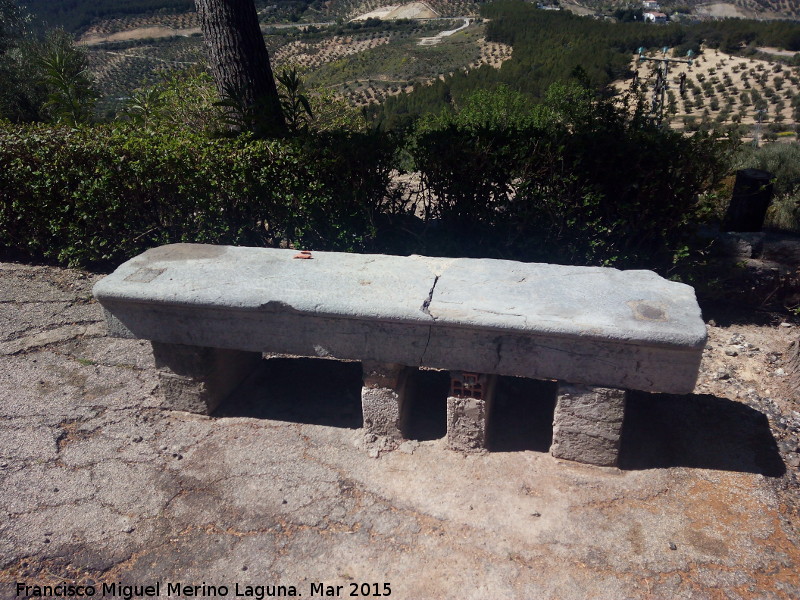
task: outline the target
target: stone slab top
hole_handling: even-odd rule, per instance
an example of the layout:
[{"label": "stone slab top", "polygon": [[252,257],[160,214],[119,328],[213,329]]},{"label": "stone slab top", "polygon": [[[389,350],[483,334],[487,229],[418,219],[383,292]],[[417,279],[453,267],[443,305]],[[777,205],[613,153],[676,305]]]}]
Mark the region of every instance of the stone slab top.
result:
[{"label": "stone slab top", "polygon": [[360,319],[528,334],[629,342],[633,344],[703,348],[707,334],[692,287],[667,280],[648,270],[624,271],[609,268],[564,266],[489,259],[410,257],[313,251],[310,259],[300,259],[296,250],[185,244],[174,244],[151,249],[121,265],[116,271],[94,285],[94,296],[107,308],[119,303],[154,304],[264,312],[287,312],[348,319]]},{"label": "stone slab top", "polygon": [[687,285],[667,280],[649,270],[623,271],[611,268],[583,267],[484,259],[456,259],[449,264],[437,283],[429,308],[430,314],[439,322],[486,328],[519,330],[552,336],[578,336],[584,338],[609,339],[654,345],[672,345],[701,348],[705,345],[707,333],[693,288]]},{"label": "stone slab top", "polygon": [[419,309],[428,296],[435,279],[432,269],[441,259],[410,260],[406,257],[325,252],[313,252],[310,259],[300,259],[296,250],[187,244],[174,244],[151,249],[121,265],[115,272],[95,285],[93,293],[101,303],[110,300],[192,307],[212,307],[270,312],[292,312],[355,319],[373,319],[406,322],[430,321],[431,317]]}]

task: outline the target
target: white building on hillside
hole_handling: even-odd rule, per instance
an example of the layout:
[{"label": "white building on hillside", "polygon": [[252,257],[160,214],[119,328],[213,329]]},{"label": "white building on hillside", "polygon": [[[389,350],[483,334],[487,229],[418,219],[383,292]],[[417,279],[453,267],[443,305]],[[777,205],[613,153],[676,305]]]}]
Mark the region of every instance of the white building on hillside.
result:
[{"label": "white building on hillside", "polygon": [[663,13],[659,12],[644,12],[643,15],[643,19],[645,22],[658,23],[667,23],[667,15]]}]

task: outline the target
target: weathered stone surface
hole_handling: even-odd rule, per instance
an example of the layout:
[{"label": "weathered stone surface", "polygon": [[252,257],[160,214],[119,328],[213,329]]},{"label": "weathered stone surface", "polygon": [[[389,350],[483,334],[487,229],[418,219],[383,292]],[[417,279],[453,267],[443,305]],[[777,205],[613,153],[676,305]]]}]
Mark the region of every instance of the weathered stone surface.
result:
[{"label": "weathered stone surface", "polygon": [[129,261],[95,286],[94,294],[112,316],[109,320],[111,333],[170,343],[361,360],[559,380],[621,388],[680,393],[692,391],[707,334],[691,287],[664,280],[652,272],[520,263],[485,259],[451,259],[314,252],[312,260],[294,260],[295,251],[179,244],[153,249]]},{"label": "weathered stone surface", "polygon": [[421,365],[438,367],[457,355],[460,359],[459,369],[465,370],[651,391],[689,392],[693,389],[706,334],[692,287],[667,281],[650,271],[620,271],[613,269],[520,263],[509,261],[458,259],[449,264],[437,283],[428,311],[437,320]]},{"label": "weathered stone surface", "polygon": [[53,329],[39,332],[18,338],[5,342],[0,343],[0,355],[16,354],[16,353],[29,351],[33,349],[69,340],[81,336],[96,336],[104,334],[104,329],[101,322],[88,324],[66,325]]},{"label": "weathered stone surface", "polygon": [[261,353],[152,342],[153,352],[165,408],[209,415],[252,371],[261,359]]},{"label": "weathered stone surface", "polygon": [[363,367],[363,384],[361,397],[364,428],[365,434],[383,436],[394,439],[403,439],[404,424],[407,414],[407,383],[410,370],[402,365],[370,362],[364,362]]},{"label": "weathered stone surface", "polygon": [[559,458],[601,466],[615,466],[618,460],[621,432],[625,408],[626,392],[622,390],[560,383],[557,402],[554,415],[553,432],[552,455]]},{"label": "weathered stone surface", "polygon": [[488,447],[488,431],[497,377],[493,375],[486,377],[484,391],[481,398],[461,397],[450,395],[447,399],[447,443],[449,448],[456,451],[471,452],[481,451]]}]

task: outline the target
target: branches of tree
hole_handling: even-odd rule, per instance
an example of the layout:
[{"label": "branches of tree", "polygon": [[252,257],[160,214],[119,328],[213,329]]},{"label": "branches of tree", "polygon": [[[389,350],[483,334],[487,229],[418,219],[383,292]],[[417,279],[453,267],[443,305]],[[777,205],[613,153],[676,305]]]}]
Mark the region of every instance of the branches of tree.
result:
[{"label": "branches of tree", "polygon": [[14,0],[0,0],[0,55],[4,54],[15,41],[22,37],[24,23],[25,19],[21,11]]}]

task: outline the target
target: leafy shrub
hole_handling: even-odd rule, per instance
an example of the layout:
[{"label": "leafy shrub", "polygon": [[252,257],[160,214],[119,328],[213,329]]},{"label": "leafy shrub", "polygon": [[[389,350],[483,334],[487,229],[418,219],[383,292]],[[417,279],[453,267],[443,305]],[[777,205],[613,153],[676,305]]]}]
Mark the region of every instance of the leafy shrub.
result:
[{"label": "leafy shrub", "polygon": [[[701,132],[690,138],[652,125],[641,113],[595,97],[583,87],[554,85],[543,103],[534,106],[520,94],[503,87],[473,95],[454,107],[419,122],[407,143],[395,134],[316,130],[285,140],[256,140],[246,136],[217,138],[164,122],[156,111],[145,121],[77,128],[0,124],[0,246],[23,250],[69,264],[116,263],[157,244],[184,241],[244,245],[287,245],[315,249],[488,256],[578,264],[645,266],[667,271],[685,251],[685,237],[699,213],[697,194],[712,187],[724,168],[720,145]],[[424,187],[414,203],[394,177],[401,164],[419,172]]]},{"label": "leafy shrub", "polygon": [[[585,89],[558,85],[551,87],[545,102],[524,119],[508,120],[499,127],[488,126],[496,120],[497,104],[484,94],[479,103],[468,103],[463,113],[455,111],[424,121],[416,134],[411,153],[427,187],[426,211],[441,222],[442,228],[465,243],[463,253],[493,255],[568,263],[581,263],[668,268],[682,245],[690,224],[698,217],[697,196],[714,185],[725,171],[721,143],[700,133],[691,138],[649,125],[638,111],[632,117],[627,109],[593,97]],[[482,106],[486,116],[484,124],[474,114]],[[498,103],[508,100],[501,92]]]},{"label": "leafy shrub", "polygon": [[212,78],[207,72],[194,68],[167,73],[162,81],[152,86],[139,88],[133,92],[123,108],[120,118],[129,120],[138,127],[153,128],[163,132],[168,129],[176,129],[188,132],[211,134],[222,128],[224,112],[220,107],[215,105],[218,99],[217,91]]},{"label": "leafy shrub", "polygon": [[212,139],[185,131],[152,132],[125,126],[82,128],[0,125],[0,246],[15,248],[73,265],[118,262],[157,244],[183,241],[248,245],[295,245],[310,248],[352,250],[365,249],[373,232],[374,212],[383,210],[393,151],[382,139],[365,134],[321,135],[312,140],[268,141],[239,138]]},{"label": "leafy shrub", "polygon": [[91,119],[97,94],[93,89],[93,79],[88,70],[86,53],[74,46],[69,36],[62,31],[55,31],[50,34],[45,42],[38,58],[41,72],[40,76],[48,91],[48,98],[43,108],[54,122],[74,125],[87,122]]},{"label": "leafy shrub", "polygon": [[754,168],[768,171],[774,175],[774,183],[775,197],[768,211],[764,226],[793,231],[800,231],[800,144],[795,143],[775,143],[756,148],[752,146],[743,146],[737,155],[735,165],[736,169]]},{"label": "leafy shrub", "polygon": [[[19,122],[48,120],[72,124],[89,121],[96,96],[93,87],[93,81],[87,69],[86,52],[75,46],[71,38],[62,30],[54,30],[41,40],[30,37],[12,40],[14,44],[5,52],[2,46],[6,45],[0,40],[0,117]],[[0,39],[3,34],[5,15],[0,13]]]}]

